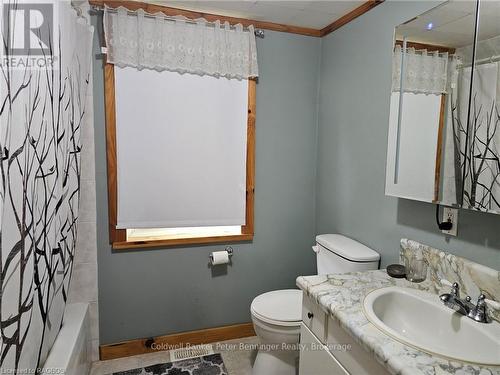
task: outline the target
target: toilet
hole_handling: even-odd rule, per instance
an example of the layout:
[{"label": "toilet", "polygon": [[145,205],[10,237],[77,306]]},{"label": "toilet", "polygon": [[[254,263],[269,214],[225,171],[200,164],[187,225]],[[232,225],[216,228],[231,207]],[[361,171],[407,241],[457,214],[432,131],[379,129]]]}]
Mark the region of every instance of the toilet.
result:
[{"label": "toilet", "polygon": [[[261,346],[257,354],[253,368],[253,375],[295,375],[298,368],[299,348],[302,302],[302,290],[286,289],[267,292],[255,297],[250,308],[254,329],[260,340]],[[318,275],[373,270],[379,267],[380,256],[377,252],[358,242],[339,234],[323,234],[316,237],[316,245],[312,247],[316,255]]]}]

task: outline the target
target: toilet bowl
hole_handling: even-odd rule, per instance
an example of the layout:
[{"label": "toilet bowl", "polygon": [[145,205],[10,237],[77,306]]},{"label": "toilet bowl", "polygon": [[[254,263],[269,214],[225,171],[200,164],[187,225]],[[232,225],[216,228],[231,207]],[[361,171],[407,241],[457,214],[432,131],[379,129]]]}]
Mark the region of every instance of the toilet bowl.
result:
[{"label": "toilet bowl", "polygon": [[287,289],[268,292],[260,295],[255,298],[251,305],[251,314],[255,332],[260,340],[260,346],[253,367],[253,375],[265,375],[269,374],[284,375],[295,375],[296,371],[299,354],[298,346],[300,337],[302,294],[300,290]]},{"label": "toilet bowl", "polygon": [[[299,348],[302,302],[302,290],[287,289],[268,292],[255,297],[251,305],[251,313],[254,329],[261,343],[253,368],[253,375],[296,375],[298,367]],[[325,234],[316,236],[316,245],[312,247],[316,255],[318,275],[373,270],[378,268],[380,257],[378,253],[364,245],[347,237],[336,234]]]}]

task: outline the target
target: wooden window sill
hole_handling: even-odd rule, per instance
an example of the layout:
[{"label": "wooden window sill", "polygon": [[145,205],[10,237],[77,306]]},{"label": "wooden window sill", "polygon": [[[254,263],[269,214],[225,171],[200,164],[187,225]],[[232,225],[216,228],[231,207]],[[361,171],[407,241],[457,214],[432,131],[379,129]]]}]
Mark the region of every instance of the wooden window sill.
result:
[{"label": "wooden window sill", "polygon": [[187,245],[197,245],[217,243],[252,241],[253,239],[253,234],[237,234],[235,235],[227,235],[204,237],[194,237],[180,238],[137,241],[118,241],[112,243],[112,248],[116,250],[134,249],[158,247],[184,246]]}]

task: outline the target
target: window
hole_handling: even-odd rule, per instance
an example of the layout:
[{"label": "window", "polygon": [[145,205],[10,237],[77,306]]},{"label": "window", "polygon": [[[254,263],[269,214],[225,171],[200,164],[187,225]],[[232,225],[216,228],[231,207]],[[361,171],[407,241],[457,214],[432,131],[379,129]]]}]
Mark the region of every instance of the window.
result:
[{"label": "window", "polygon": [[139,70],[132,68],[120,68],[106,63],[105,77],[109,221],[110,241],[114,248],[126,248],[238,241],[247,241],[253,239],[255,89],[255,80],[241,81],[165,71]]}]

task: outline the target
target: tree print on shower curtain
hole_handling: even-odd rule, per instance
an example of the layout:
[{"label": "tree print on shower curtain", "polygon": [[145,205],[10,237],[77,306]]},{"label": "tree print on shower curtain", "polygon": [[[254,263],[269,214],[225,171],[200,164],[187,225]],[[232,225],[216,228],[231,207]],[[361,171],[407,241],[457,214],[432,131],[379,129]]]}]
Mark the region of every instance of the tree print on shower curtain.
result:
[{"label": "tree print on shower curtain", "polygon": [[[450,98],[452,115],[448,120],[451,131],[448,131],[445,149],[445,166],[443,175],[449,181],[454,181],[454,186],[450,183],[444,183],[444,192],[450,196],[450,192],[456,192],[456,201],[465,208],[488,212],[500,213],[500,66],[498,62],[493,62],[475,66],[473,74],[473,83],[469,110],[469,93],[471,80],[472,68],[468,67],[459,69],[457,89],[451,90]],[[452,160],[453,155],[452,169],[446,160]],[[454,202],[449,199],[442,202],[447,203]],[[469,122],[466,119],[470,110]]]},{"label": "tree print on shower curtain", "polygon": [[0,368],[20,371],[41,367],[60,329],[70,281],[76,241],[80,182],[80,129],[86,121],[87,92],[91,58],[92,29],[85,18],[79,17],[68,2],[53,1],[54,28],[47,28],[50,37],[42,58],[53,57],[53,67],[16,67],[5,63],[6,59],[17,58],[8,47],[9,36],[13,28],[21,26],[16,22],[11,28],[5,26],[22,3],[4,1],[0,3],[2,7],[2,59],[0,83],[0,248],[0,298]]},{"label": "tree print on shower curtain", "polygon": [[465,163],[464,196],[463,207],[477,210],[500,213],[500,87],[500,62],[492,62],[478,65],[474,69],[474,73],[469,125],[469,141],[464,157]]}]

